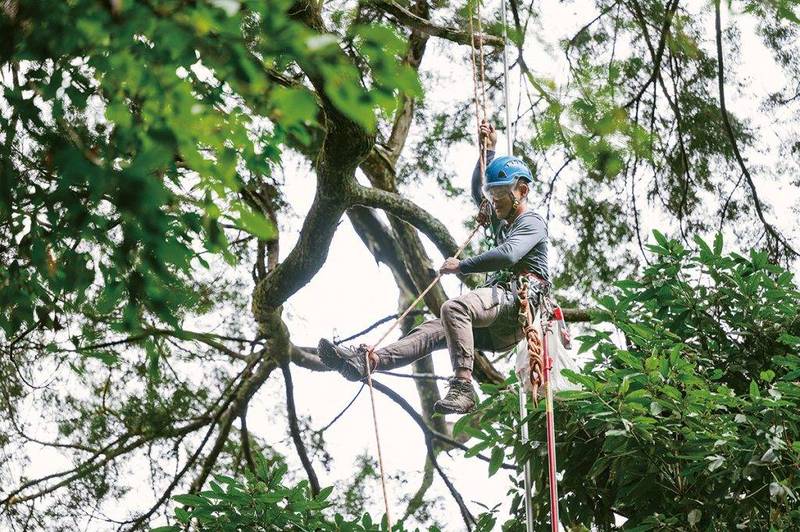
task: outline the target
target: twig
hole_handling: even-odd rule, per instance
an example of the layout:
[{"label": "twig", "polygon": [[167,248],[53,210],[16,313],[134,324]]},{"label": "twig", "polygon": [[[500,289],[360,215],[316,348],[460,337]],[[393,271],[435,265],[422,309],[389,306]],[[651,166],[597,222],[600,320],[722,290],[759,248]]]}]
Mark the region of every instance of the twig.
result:
[{"label": "twig", "polygon": [[[646,81],[638,91],[635,96],[628,101],[623,107],[628,108],[635,103],[639,101],[650,84],[654,82],[659,76],[661,63],[669,29],[671,22],[680,0],[674,0],[671,4],[667,4],[665,15],[660,37],[658,48],[653,59],[654,61],[652,72]],[[644,18],[638,5],[634,2],[634,8],[638,17]],[[646,24],[643,29],[646,33]]]},{"label": "twig", "polygon": [[315,432],[322,433],[329,429],[332,425],[342,417],[345,413],[354,403],[363,390],[366,384],[362,382],[362,384],[358,391],[346,406],[327,424],[322,428]]},{"label": "twig", "polygon": [[447,381],[448,377],[441,376],[433,374],[419,373],[405,374],[396,372],[379,370],[378,369],[377,373],[396,377],[416,379],[423,380],[438,380]]},{"label": "twig", "polygon": [[246,420],[249,403],[246,403],[243,407],[240,417],[241,428],[240,431],[241,443],[242,449],[248,469],[255,474],[256,470],[255,463],[250,446],[249,433]]},{"label": "twig", "polygon": [[[346,338],[340,340],[336,340],[334,344],[338,345],[342,343],[347,342],[364,335],[368,333],[380,325],[398,318],[400,314],[393,314],[380,319],[363,330],[356,333]],[[409,313],[409,316],[425,315],[425,310],[414,310]]]},{"label": "twig", "polygon": [[567,43],[565,49],[565,53],[568,53],[570,48],[575,44],[575,42],[579,36],[596,22],[613,9],[620,2],[618,0],[613,3],[607,6],[593,19],[580,28]]}]

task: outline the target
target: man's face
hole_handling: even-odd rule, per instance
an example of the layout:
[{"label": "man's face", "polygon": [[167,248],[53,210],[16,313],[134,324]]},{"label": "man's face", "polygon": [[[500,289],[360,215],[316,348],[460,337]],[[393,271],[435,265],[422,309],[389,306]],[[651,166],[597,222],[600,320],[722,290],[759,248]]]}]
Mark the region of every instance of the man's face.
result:
[{"label": "man's face", "polygon": [[528,186],[517,184],[512,186],[507,186],[493,187],[487,190],[486,194],[493,206],[496,214],[501,219],[505,219],[509,217],[514,209],[514,200],[522,201]]}]

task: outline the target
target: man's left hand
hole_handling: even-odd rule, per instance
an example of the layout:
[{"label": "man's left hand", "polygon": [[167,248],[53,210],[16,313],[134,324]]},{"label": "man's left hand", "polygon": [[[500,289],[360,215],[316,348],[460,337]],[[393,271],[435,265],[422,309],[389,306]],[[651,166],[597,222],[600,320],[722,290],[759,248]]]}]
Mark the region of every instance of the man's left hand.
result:
[{"label": "man's left hand", "polygon": [[451,257],[446,259],[444,263],[440,268],[439,272],[443,274],[451,274],[460,273],[460,260],[456,258]]}]

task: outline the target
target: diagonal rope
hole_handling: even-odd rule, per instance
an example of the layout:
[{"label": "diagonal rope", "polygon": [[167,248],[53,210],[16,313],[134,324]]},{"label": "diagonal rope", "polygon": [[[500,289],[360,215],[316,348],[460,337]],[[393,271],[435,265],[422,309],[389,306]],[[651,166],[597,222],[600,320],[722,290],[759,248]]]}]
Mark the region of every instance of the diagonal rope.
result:
[{"label": "diagonal rope", "polygon": [[[373,346],[369,347],[365,350],[365,359],[367,371],[367,381],[369,388],[374,430],[375,434],[383,496],[388,525],[388,529],[391,530],[392,524],[389,508],[388,495],[386,486],[384,462],[381,447],[374,396],[374,392],[372,378],[372,362],[371,357],[377,348],[416,306],[423,298],[439,281],[443,273],[439,273],[435,278],[395,321],[392,325],[379,339]],[[455,259],[460,255],[476,233],[483,224],[478,223],[468,237],[454,255]],[[479,212],[479,221],[481,216]]]}]

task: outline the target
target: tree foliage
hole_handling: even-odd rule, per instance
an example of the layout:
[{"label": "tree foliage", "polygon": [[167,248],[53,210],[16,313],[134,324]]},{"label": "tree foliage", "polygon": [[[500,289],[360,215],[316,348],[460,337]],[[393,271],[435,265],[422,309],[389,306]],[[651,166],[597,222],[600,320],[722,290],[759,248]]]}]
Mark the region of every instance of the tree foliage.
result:
[{"label": "tree foliage", "polygon": [[[795,529],[800,522],[797,503],[800,486],[797,465],[800,458],[800,386],[800,322],[798,318],[799,291],[792,274],[768,262],[766,253],[753,251],[749,256],[723,253],[721,237],[711,246],[698,237],[696,251],[656,234],[658,243],[650,246],[657,258],[640,279],[619,281],[617,293],[601,298],[605,318],[625,334],[625,346],[615,345],[608,332],[597,330],[581,338],[583,351],[592,351],[592,359],[580,374],[570,373],[569,378],[583,389],[560,393],[556,422],[563,520],[567,526],[608,529],[615,525],[614,514],[624,516],[626,530],[676,530]],[[518,396],[515,388],[483,385],[490,395],[477,413],[463,418],[456,427],[481,440],[471,451],[489,449],[501,459],[508,454],[519,460],[532,459],[532,470],[537,486],[547,485],[547,474],[543,408],[529,414],[532,444],[524,447],[519,440]],[[548,525],[547,490],[536,490],[537,526]],[[522,512],[519,489],[514,490],[516,509]],[[469,426],[471,416],[480,420],[478,428]]]}]

